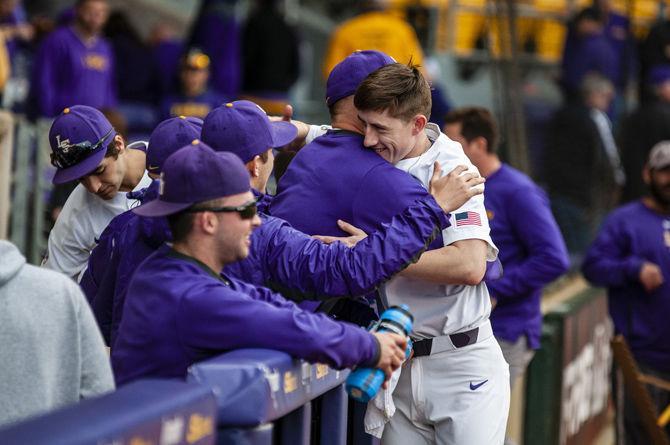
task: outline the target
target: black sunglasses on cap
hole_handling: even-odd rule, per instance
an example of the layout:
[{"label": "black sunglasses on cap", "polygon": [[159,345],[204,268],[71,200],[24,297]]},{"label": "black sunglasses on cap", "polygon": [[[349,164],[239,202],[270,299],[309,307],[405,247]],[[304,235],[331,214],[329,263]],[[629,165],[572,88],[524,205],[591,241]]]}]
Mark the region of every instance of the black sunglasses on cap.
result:
[{"label": "black sunglasses on cap", "polygon": [[62,169],[70,167],[77,164],[82,161],[95,151],[102,145],[104,141],[114,130],[112,127],[101,139],[94,144],[89,141],[85,141],[74,144],[66,144],[62,143],[58,146],[59,150],[50,154],[51,164],[56,167]]},{"label": "black sunglasses on cap", "polygon": [[217,213],[228,212],[237,212],[242,220],[252,219],[257,213],[257,201],[258,200],[254,199],[250,201],[239,206],[208,207],[199,207],[191,208],[184,211],[187,213],[195,213],[208,211]]}]

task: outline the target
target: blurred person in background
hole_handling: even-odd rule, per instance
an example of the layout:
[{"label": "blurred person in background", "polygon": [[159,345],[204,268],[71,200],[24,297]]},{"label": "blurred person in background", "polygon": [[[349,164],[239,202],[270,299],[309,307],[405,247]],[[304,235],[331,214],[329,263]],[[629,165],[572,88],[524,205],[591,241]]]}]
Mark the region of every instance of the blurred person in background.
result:
[{"label": "blurred person in background", "polygon": [[255,0],[255,6],[244,27],[242,42],[242,64],[243,68],[242,85],[242,91],[245,98],[257,103],[270,114],[278,115],[282,113],[287,102],[289,90],[298,78],[300,71],[300,58],[299,54],[300,44],[297,31],[287,23],[279,9],[280,0]]},{"label": "blurred person in background", "polygon": [[43,41],[38,51],[34,66],[33,86],[38,103],[40,116],[53,118],[65,108],[74,104],[90,106],[101,110],[116,108],[117,102],[114,54],[108,41],[101,35],[109,14],[109,7],[106,0],[77,0],[75,7],[75,23],[71,26],[63,26],[57,29]]},{"label": "blurred person in background", "polygon": [[562,63],[561,83],[564,90],[565,100],[580,102],[580,87],[585,77],[589,74],[596,73],[606,78],[615,86],[619,85],[621,77],[621,72],[616,53],[605,33],[604,17],[601,11],[593,7],[589,7],[582,10],[577,14],[570,25],[570,30],[565,44]]},{"label": "blurred person in background", "polygon": [[177,88],[178,84],[179,63],[184,51],[184,43],[176,37],[174,29],[168,23],[159,23],[151,29],[148,40],[154,66],[156,69],[156,77],[159,98],[174,92]]},{"label": "blurred person in background", "polygon": [[211,110],[220,105],[225,99],[215,91],[209,88],[210,68],[210,57],[198,49],[192,49],[182,58],[179,77],[180,83],[179,91],[164,98],[161,105],[161,115],[162,119],[181,116],[189,116],[203,119]]},{"label": "blurred person in background", "polygon": [[21,0],[0,0],[0,33],[3,34],[10,60],[13,64],[18,48],[21,43],[30,41],[34,38],[35,31],[32,25],[28,22],[26,13]]},{"label": "blurred person in background", "polygon": [[115,60],[124,62],[115,64],[115,77],[118,90],[119,105],[118,109],[123,114],[128,125],[128,130],[133,134],[139,134],[148,136],[153,128],[157,123],[157,116],[156,105],[158,101],[158,89],[156,68],[153,64],[152,52],[133,25],[125,12],[121,11],[113,11],[110,16],[104,29],[105,35],[109,41],[114,52]]},{"label": "blurred person in background", "polygon": [[650,71],[655,67],[661,65],[670,65],[670,21],[667,16],[668,10],[666,6],[666,16],[654,23],[646,37],[640,44],[639,55],[640,72],[639,77],[640,101],[643,102],[653,98],[653,92],[648,89],[648,84],[644,84],[649,78]]},{"label": "blurred person in background", "polygon": [[187,46],[191,48],[199,48],[211,58],[211,85],[213,90],[227,98],[236,98],[239,94],[242,80],[241,55],[241,27],[235,12],[238,6],[238,0],[203,0],[196,19],[193,23],[190,37]]},{"label": "blurred person in background", "polygon": [[604,216],[618,201],[620,187],[626,182],[610,122],[606,113],[614,97],[614,87],[608,79],[595,74],[589,74],[582,80],[580,101],[569,102],[553,116],[547,132],[545,161],[543,178],[549,194],[553,211],[573,260],[578,261],[593,237]]},{"label": "blurred person in background", "polygon": [[641,102],[640,106],[622,121],[619,132],[618,140],[622,156],[622,163],[625,170],[627,180],[622,192],[622,203],[641,198],[647,192],[648,188],[644,182],[641,174],[651,149],[657,143],[664,140],[670,140],[670,65],[661,65],[653,68],[649,71],[645,89],[648,95],[647,99]]},{"label": "blurred person in background", "polygon": [[[608,288],[609,311],[617,334],[622,334],[628,344],[641,371],[648,375],[670,380],[670,323],[670,234],[670,141],[663,141],[653,147],[641,176],[649,192],[643,197],[616,209],[608,216],[585,258],[582,270],[585,277],[594,285]],[[626,392],[622,403],[617,403],[617,422],[623,428],[616,428],[617,433],[623,430],[625,437],[619,437],[617,443],[641,445],[651,443],[633,402]],[[659,413],[670,403],[670,392],[648,384],[647,389]],[[664,429],[670,434],[670,426]],[[615,395],[622,394],[617,388]],[[621,382],[615,382],[618,389]]]},{"label": "blurred person in background", "polygon": [[352,53],[358,50],[378,50],[388,55],[400,63],[407,63],[411,60],[415,65],[423,65],[424,54],[415,31],[409,23],[399,17],[394,13],[388,10],[388,2],[384,0],[360,0],[359,5],[362,13],[339,25],[331,35],[324,61],[323,68],[324,79],[328,77],[334,67]]}]

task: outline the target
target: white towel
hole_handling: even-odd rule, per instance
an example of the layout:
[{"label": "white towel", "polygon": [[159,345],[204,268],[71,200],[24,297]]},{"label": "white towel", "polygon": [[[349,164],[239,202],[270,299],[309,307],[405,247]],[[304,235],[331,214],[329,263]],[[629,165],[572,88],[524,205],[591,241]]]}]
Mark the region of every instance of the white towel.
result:
[{"label": "white towel", "polygon": [[402,366],[393,373],[388,383],[388,387],[384,390],[380,390],[374,398],[368,402],[367,408],[364,420],[365,432],[374,436],[381,439],[385,425],[395,413],[395,407],[392,395],[400,377]]}]

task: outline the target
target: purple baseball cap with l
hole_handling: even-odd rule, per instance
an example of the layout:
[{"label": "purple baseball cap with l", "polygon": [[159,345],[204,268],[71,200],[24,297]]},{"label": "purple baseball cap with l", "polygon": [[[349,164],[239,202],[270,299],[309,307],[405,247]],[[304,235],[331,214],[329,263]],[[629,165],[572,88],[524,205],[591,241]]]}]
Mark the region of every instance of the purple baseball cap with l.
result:
[{"label": "purple baseball cap with l", "polygon": [[396,62],[393,58],[382,52],[374,50],[363,50],[354,52],[339,63],[332,69],[327,80],[326,91],[326,101],[328,106],[332,106],[336,102],[341,99],[354,94],[358,86],[369,74],[386,65],[391,64]]},{"label": "purple baseball cap with l", "polygon": [[92,107],[81,105],[76,105],[65,109],[54,121],[49,132],[49,141],[51,149],[51,163],[58,169],[52,181],[55,185],[78,179],[89,174],[94,171],[104,158],[109,144],[116,134],[111,124],[100,111]]},{"label": "purple baseball cap with l", "polygon": [[179,149],[189,144],[195,139],[199,139],[203,122],[200,118],[193,117],[178,116],[162,121],[154,130],[151,134],[147,151],[146,162],[148,172],[158,174],[162,171],[162,167],[165,161],[168,157]]},{"label": "purple baseball cap with l", "polygon": [[171,215],[187,208],[196,203],[238,194],[250,191],[249,175],[242,161],[234,153],[217,153],[199,140],[195,140],[190,144],[178,150],[167,158],[163,165],[160,179],[159,196],[154,200],[133,209],[134,212],[142,216],[155,217]]},{"label": "purple baseball cap with l", "polygon": [[240,100],[217,107],[206,116],[202,128],[202,141],[217,151],[226,151],[236,153],[245,164],[257,156],[271,148],[279,148],[293,141],[297,134],[297,128],[288,122],[280,121],[271,121],[263,109],[255,103],[245,100]]}]

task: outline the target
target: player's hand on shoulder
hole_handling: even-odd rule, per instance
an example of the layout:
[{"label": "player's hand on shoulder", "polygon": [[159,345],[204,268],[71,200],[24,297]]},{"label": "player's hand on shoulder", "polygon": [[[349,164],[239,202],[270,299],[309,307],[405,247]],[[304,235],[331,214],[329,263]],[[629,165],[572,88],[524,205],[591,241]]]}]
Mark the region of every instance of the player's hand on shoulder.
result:
[{"label": "player's hand on shoulder", "polygon": [[442,176],[442,168],[437,160],[434,165],[434,171],[429,186],[429,191],[443,210],[448,213],[457,209],[464,205],[468,200],[477,195],[482,194],[484,189],[481,185],[485,182],[485,179],[475,172],[468,171],[468,167],[464,165],[460,165],[453,169],[449,174]]},{"label": "player's hand on shoulder", "polygon": [[340,237],[319,235],[315,235],[312,237],[326,244],[331,244],[338,241],[344,243],[348,247],[352,248],[359,242],[367,237],[367,233],[361,229],[357,228],[357,227],[342,220],[338,220],[337,223],[339,228],[350,235],[346,237]]},{"label": "player's hand on shoulder", "polygon": [[385,381],[383,387],[386,388],[387,383],[393,372],[400,367],[405,358],[405,352],[407,345],[407,339],[403,336],[392,333],[384,333],[374,332],[373,335],[377,338],[380,349],[379,360],[376,367],[382,370],[385,374]]}]

